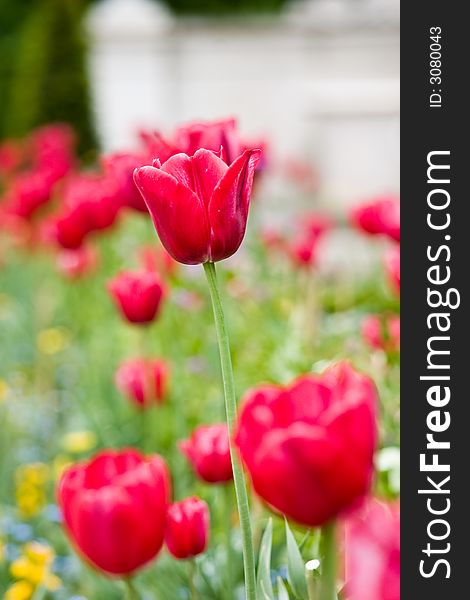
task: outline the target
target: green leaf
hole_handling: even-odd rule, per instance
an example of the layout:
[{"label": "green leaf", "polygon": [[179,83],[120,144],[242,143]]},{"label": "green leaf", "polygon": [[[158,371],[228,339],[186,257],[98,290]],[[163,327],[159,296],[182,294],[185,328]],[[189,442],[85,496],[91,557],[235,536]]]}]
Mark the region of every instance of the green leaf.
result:
[{"label": "green leaf", "polygon": [[285,523],[287,549],[288,571],[288,580],[293,592],[298,599],[304,600],[308,597],[308,593],[305,575],[305,565],[296,542],[293,534],[286,520]]},{"label": "green leaf", "polygon": [[289,595],[287,590],[282,579],[278,576],[277,581],[278,600],[289,600]]},{"label": "green leaf", "polygon": [[274,600],[274,594],[271,579],[271,559],[272,537],[272,520],[270,518],[263,534],[259,552],[257,579],[258,596],[263,600]]}]

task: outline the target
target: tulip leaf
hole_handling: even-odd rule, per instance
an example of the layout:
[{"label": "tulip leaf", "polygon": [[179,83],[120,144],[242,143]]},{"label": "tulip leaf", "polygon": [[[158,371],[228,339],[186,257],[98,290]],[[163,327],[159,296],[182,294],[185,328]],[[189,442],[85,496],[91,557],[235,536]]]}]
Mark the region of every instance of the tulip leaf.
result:
[{"label": "tulip leaf", "polygon": [[287,590],[282,579],[278,576],[277,581],[278,600],[289,600],[289,595]]},{"label": "tulip leaf", "polygon": [[285,523],[287,550],[288,572],[288,580],[291,588],[296,598],[303,600],[308,598],[308,593],[305,575],[305,565],[293,534],[286,520]]},{"label": "tulip leaf", "polygon": [[271,579],[271,559],[272,537],[272,520],[270,518],[263,534],[260,546],[258,563],[257,580],[258,596],[263,600],[274,600],[274,594]]}]

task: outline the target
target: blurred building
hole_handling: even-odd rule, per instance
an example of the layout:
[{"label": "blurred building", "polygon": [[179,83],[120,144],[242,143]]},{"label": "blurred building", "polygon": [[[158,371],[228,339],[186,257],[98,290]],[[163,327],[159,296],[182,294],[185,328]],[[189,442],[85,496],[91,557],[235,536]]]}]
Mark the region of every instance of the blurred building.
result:
[{"label": "blurred building", "polygon": [[[292,2],[281,16],[240,18],[227,20],[200,18],[176,18],[155,0],[102,0],[89,12],[88,25],[91,45],[90,66],[94,103],[99,131],[106,149],[120,149],[133,146],[137,128],[154,127],[169,130],[177,122],[234,115],[239,117],[241,129],[254,137],[267,135],[276,165],[293,158],[315,164],[321,174],[321,197],[338,209],[364,195],[397,191],[399,183],[399,0],[299,0]],[[273,184],[272,194],[282,196],[279,186]]]}]

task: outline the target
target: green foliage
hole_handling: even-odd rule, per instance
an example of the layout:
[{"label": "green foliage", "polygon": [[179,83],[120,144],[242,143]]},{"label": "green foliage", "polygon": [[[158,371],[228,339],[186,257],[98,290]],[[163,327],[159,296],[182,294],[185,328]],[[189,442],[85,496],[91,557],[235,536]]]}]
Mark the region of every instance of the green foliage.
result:
[{"label": "green foliage", "polygon": [[[54,548],[59,559],[57,574],[64,581],[62,589],[54,593],[54,600],[68,600],[75,596],[96,600],[120,600],[123,596],[122,582],[105,579],[79,560],[65,538],[54,512],[56,471],[63,462],[83,460],[100,448],[133,446],[165,456],[172,473],[175,500],[195,493],[208,502],[211,512],[211,541],[207,552],[199,557],[196,581],[200,599],[215,600],[226,598],[226,521],[232,525],[231,571],[240,598],[243,577],[240,535],[232,503],[231,520],[224,505],[225,490],[199,482],[178,449],[177,440],[187,437],[197,424],[223,421],[224,411],[218,352],[209,297],[202,267],[180,267],[168,283],[168,293],[160,318],[144,332],[122,321],[106,291],[106,283],[119,269],[135,269],[140,246],[156,242],[151,220],[141,215],[128,215],[125,222],[96,241],[101,254],[99,269],[82,280],[69,282],[57,273],[53,256],[37,250],[32,254],[13,248],[2,253],[3,265],[0,271],[0,493],[0,551],[3,538],[16,553],[27,539],[41,539]],[[323,370],[330,361],[346,358],[377,381],[381,404],[381,446],[398,446],[398,411],[399,359],[369,349],[359,335],[362,317],[370,311],[391,310],[394,301],[379,270],[371,280],[346,282],[343,275],[326,279],[314,274],[317,312],[313,337],[305,337],[304,320],[311,308],[306,305],[305,278],[278,257],[267,255],[260,244],[254,203],[252,225],[245,244],[237,256],[220,264],[219,272],[231,341],[238,398],[250,387],[265,381],[284,383],[303,372]],[[319,557],[317,535],[288,529],[281,518],[274,516],[264,532],[258,575],[269,598],[305,600],[304,562]],[[141,414],[114,388],[114,371],[122,360],[142,354],[164,357],[171,365],[170,394],[165,403]],[[162,553],[152,565],[138,574],[136,586],[148,600],[188,598],[187,565]],[[51,474],[46,491],[46,505],[32,518],[18,513],[16,482],[20,465],[38,462],[48,465]],[[70,432],[93,432],[97,443],[89,450],[73,451],[63,441]],[[385,496],[395,497],[396,491],[381,473],[378,487]],[[12,580],[0,559],[0,597]],[[258,526],[268,522],[268,510],[252,505]],[[378,266],[380,248],[371,241],[371,252],[377,251]],[[255,540],[261,536],[255,525]]]},{"label": "green foliage", "polygon": [[288,0],[165,0],[166,4],[177,14],[208,15],[227,15],[242,14],[271,13],[279,11]]},{"label": "green foliage", "polygon": [[85,46],[81,25],[81,20],[83,8],[81,0],[41,0],[31,4],[28,13],[21,15],[18,33],[9,35],[10,65],[9,71],[3,73],[2,82],[4,102],[2,129],[3,135],[12,137],[25,135],[34,127],[44,123],[65,121],[71,124],[79,134],[79,149],[82,154],[96,148],[96,140],[90,111],[88,85],[85,66]]},{"label": "green foliage", "polygon": [[301,600],[307,598],[308,595],[305,574],[305,564],[303,560],[298,546],[293,534],[290,529],[286,519],[285,526],[287,553],[288,575],[289,584],[296,598]]},{"label": "green foliage", "polygon": [[271,579],[271,562],[272,540],[272,529],[273,531],[272,519],[269,519],[263,534],[259,551],[259,556],[257,574],[257,596],[262,600],[273,600],[274,594]]}]

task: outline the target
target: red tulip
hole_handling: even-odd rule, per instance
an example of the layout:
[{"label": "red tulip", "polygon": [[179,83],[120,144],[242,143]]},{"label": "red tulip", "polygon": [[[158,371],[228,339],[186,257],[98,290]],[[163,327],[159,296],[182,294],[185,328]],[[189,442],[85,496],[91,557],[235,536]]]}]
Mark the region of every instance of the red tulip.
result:
[{"label": "red tulip", "polygon": [[121,364],[116,372],[115,378],[116,386],[123,394],[137,406],[141,408],[150,406],[152,403],[161,404],[164,400],[167,390],[169,371],[167,364],[163,360],[155,359],[145,359],[131,359],[126,361]]},{"label": "red tulip", "polygon": [[5,139],[0,144],[0,175],[8,175],[15,171],[22,161],[23,149],[21,143],[13,139]]},{"label": "red tulip", "polygon": [[387,351],[398,351],[400,346],[400,317],[396,316],[389,316],[383,321],[378,315],[368,315],[364,320],[362,324],[362,334],[364,339],[372,348],[381,349]]},{"label": "red tulip", "polygon": [[357,372],[349,364],[342,362],[328,369],[322,376],[305,375],[286,387],[267,385],[253,389],[246,394],[236,430],[235,439],[256,491],[272,507],[295,521],[310,527],[325,523],[350,506],[368,491],[373,473],[373,457],[376,440],[375,406],[377,401],[375,386],[369,378]]},{"label": "red tulip", "polygon": [[382,197],[370,202],[361,204],[354,209],[351,214],[351,220],[356,227],[371,235],[385,235],[398,242],[400,241],[400,203],[398,199],[393,197]]},{"label": "red tulip", "polygon": [[385,504],[375,500],[371,500],[362,512],[349,520],[346,527],[346,587],[348,600],[400,600],[400,524],[399,503]]},{"label": "red tulip", "polygon": [[57,260],[57,264],[58,268],[63,275],[70,279],[78,279],[90,273],[96,268],[98,261],[98,255],[96,249],[91,246],[84,245],[74,250],[63,249],[58,253]]},{"label": "red tulip", "polygon": [[77,250],[83,243],[90,230],[85,214],[80,205],[65,211],[61,214],[50,219],[47,224],[48,233],[48,237],[67,250]]},{"label": "red tulip", "polygon": [[188,559],[203,553],[207,547],[209,535],[210,517],[208,506],[205,502],[197,497],[190,497],[169,506],[165,536],[165,543],[170,553],[177,559]]},{"label": "red tulip", "polygon": [[11,187],[6,196],[5,205],[5,209],[8,214],[23,218],[28,220],[32,218],[40,208],[47,204],[51,197],[53,188],[56,180],[50,172],[46,170],[34,170],[24,173],[18,174],[13,181]]},{"label": "red tulip", "polygon": [[244,149],[238,133],[236,120],[232,118],[222,119],[223,120],[194,122],[178,127],[175,132],[174,137],[174,142],[176,147],[180,148],[180,151],[191,156],[200,148],[211,150],[218,153],[222,147],[225,162],[229,165],[241,154]]},{"label": "red tulip", "polygon": [[320,240],[324,235],[332,226],[332,222],[324,215],[312,213],[305,215],[299,225],[298,236],[291,243],[286,246],[289,255],[296,265],[302,267],[309,267],[315,264],[317,253],[318,244]]},{"label": "red tulip", "polygon": [[233,478],[230,454],[228,430],[226,424],[217,424],[213,425],[206,425],[200,426],[194,430],[190,438],[180,442],[180,448],[189,460],[198,476],[203,480],[209,483],[225,483]]},{"label": "red tulip", "polygon": [[400,293],[400,246],[398,245],[390,249],[387,253],[385,257],[385,268],[387,276],[391,284],[393,289],[398,296]]},{"label": "red tulip", "polygon": [[67,181],[62,192],[62,207],[59,213],[50,219],[51,236],[64,248],[73,249],[80,247],[86,237],[92,232],[109,228],[115,223],[120,207],[116,199],[116,182],[108,176],[83,174],[70,177]]},{"label": "red tulip", "polygon": [[223,260],[236,252],[244,237],[254,173],[260,154],[259,150],[247,150],[229,166],[211,151],[200,149],[191,157],[184,154],[175,155],[161,166],[157,161],[154,167],[143,167],[135,171],[134,177],[149,210],[161,242],[173,258],[181,263],[192,264]]},{"label": "red tulip", "polygon": [[300,267],[309,267],[315,264],[316,257],[317,243],[316,241],[307,238],[305,239],[300,239],[287,246],[288,254],[295,264]]},{"label": "red tulip", "polygon": [[75,139],[75,135],[72,129],[68,124],[62,123],[56,123],[43,126],[35,130],[32,134],[30,140],[32,148],[32,157],[34,165],[41,170],[48,170],[53,176],[54,181],[57,181],[66,175],[73,168],[75,161],[74,153]]},{"label": "red tulip", "polygon": [[104,158],[103,161],[106,172],[113,177],[116,183],[116,196],[120,205],[128,207],[141,212],[147,213],[147,207],[141,195],[134,182],[133,175],[134,170],[147,162],[143,156],[137,154],[123,153],[115,153]]},{"label": "red tulip", "polygon": [[171,157],[181,152],[182,150],[178,148],[169,140],[163,136],[161,132],[153,130],[155,131],[140,131],[139,136],[144,145],[143,153],[149,160],[151,162],[157,158],[162,163],[166,162]]},{"label": "red tulip", "polygon": [[164,295],[164,288],[162,282],[156,273],[144,270],[136,272],[123,272],[117,275],[108,285],[108,289],[123,317],[132,323],[139,324],[147,324],[153,321],[158,315]]},{"label": "red tulip", "polygon": [[162,163],[178,153],[183,153],[191,156],[198,150],[202,148],[218,153],[223,147],[223,159],[229,166],[248,146],[242,142],[238,132],[235,119],[230,118],[212,121],[195,121],[177,127],[171,139],[166,138],[159,132],[141,132],[141,137],[145,145],[147,156],[154,158],[158,158]]},{"label": "red tulip", "polygon": [[157,555],[163,544],[170,490],[169,474],[163,459],[157,455],[145,457],[133,449],[120,451],[104,451],[95,456],[91,461],[73,466],[65,471],[60,480],[58,490],[58,502],[63,515],[66,532],[81,554],[97,568],[111,575],[130,575],[150,561]]}]

